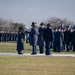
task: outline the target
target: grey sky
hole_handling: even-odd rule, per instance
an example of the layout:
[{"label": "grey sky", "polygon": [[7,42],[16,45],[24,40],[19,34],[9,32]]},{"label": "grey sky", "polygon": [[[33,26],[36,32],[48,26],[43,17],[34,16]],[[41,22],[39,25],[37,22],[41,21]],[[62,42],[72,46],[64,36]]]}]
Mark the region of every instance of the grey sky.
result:
[{"label": "grey sky", "polygon": [[38,24],[43,21],[46,20],[51,17],[68,18],[66,19],[73,20],[75,23],[75,15],[74,17],[75,13],[75,0],[0,0],[0,18],[8,19],[9,21],[9,19],[15,22],[23,23],[26,24],[27,27],[29,27],[29,24],[33,21],[37,22]]}]

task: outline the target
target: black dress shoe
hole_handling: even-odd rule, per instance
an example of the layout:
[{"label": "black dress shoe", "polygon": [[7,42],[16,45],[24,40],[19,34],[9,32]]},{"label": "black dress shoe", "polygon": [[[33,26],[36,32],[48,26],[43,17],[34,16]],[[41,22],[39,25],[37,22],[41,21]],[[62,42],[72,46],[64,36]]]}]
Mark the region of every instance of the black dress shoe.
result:
[{"label": "black dress shoe", "polygon": [[36,53],[32,53],[31,55],[36,55]]},{"label": "black dress shoe", "polygon": [[20,55],[24,53],[18,53]]},{"label": "black dress shoe", "polygon": [[39,52],[41,53],[39,54],[45,54],[43,53]]},{"label": "black dress shoe", "polygon": [[53,54],[46,54],[48,56]]}]

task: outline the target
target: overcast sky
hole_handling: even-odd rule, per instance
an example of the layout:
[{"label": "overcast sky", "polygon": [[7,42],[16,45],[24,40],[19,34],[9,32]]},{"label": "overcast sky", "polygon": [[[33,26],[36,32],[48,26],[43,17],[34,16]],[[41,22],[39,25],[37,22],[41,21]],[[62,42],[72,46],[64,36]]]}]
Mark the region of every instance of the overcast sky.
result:
[{"label": "overcast sky", "polygon": [[26,24],[27,27],[29,27],[29,24],[33,21],[37,22],[39,25],[40,23],[41,22],[48,19],[49,18],[53,17],[66,18],[70,20],[73,20],[75,23],[75,0],[0,0],[0,18],[6,19],[10,20],[9,19],[15,22],[23,23]]}]

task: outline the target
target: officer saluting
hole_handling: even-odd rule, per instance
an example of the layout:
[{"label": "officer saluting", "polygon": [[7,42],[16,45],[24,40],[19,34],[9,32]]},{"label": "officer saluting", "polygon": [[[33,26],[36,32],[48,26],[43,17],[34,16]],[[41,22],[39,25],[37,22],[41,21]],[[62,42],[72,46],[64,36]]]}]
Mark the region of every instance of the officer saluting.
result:
[{"label": "officer saluting", "polygon": [[51,54],[50,51],[51,43],[53,40],[53,32],[51,28],[49,27],[52,25],[48,24],[47,23],[47,27],[48,28],[44,29],[44,31],[43,35],[46,46],[46,55],[50,55]]},{"label": "officer saluting", "polygon": [[30,34],[30,38],[31,36],[30,42],[32,46],[32,55],[38,54],[37,53],[36,49],[38,38],[38,27],[37,29],[35,24],[37,23],[33,22],[32,21],[32,25],[30,26],[32,26]]},{"label": "officer saluting", "polygon": [[20,27],[18,33],[18,37],[17,44],[17,48],[18,54],[24,54],[20,52],[23,50],[24,50],[24,31],[23,27]]}]

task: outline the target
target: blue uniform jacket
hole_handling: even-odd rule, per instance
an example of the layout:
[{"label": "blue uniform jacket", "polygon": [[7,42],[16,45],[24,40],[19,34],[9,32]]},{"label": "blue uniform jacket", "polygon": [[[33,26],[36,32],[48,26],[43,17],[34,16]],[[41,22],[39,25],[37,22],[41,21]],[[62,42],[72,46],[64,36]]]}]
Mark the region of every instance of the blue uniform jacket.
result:
[{"label": "blue uniform jacket", "polygon": [[31,29],[30,36],[30,45],[32,45],[36,46],[38,41],[38,28],[35,27]]},{"label": "blue uniform jacket", "polygon": [[39,30],[38,41],[38,45],[40,46],[44,46],[44,40],[43,36],[44,28],[41,28],[40,26]]},{"label": "blue uniform jacket", "polygon": [[52,42],[53,40],[53,32],[51,28],[46,28],[45,30],[44,28],[43,38],[44,36],[44,41],[48,41]]},{"label": "blue uniform jacket", "polygon": [[19,51],[20,50],[24,50],[24,33],[20,32],[18,32],[18,36],[17,45],[17,50]]}]

